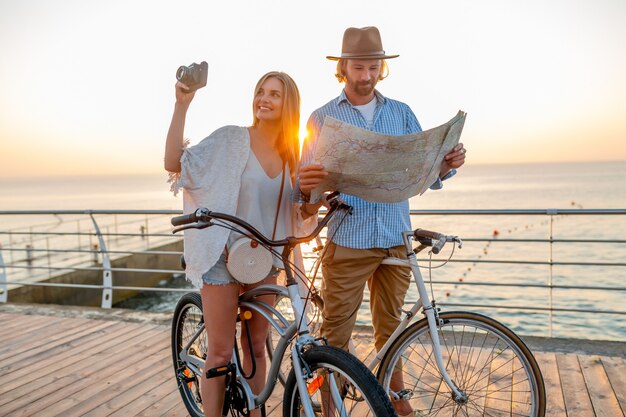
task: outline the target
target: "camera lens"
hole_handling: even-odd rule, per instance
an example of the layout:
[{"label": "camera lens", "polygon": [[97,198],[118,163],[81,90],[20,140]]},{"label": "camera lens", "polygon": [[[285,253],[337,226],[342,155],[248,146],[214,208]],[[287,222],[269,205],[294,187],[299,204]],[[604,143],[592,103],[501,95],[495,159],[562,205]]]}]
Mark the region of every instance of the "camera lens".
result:
[{"label": "camera lens", "polygon": [[177,80],[181,81],[186,74],[188,69],[186,66],[180,66],[177,71],[176,74],[176,76]]}]

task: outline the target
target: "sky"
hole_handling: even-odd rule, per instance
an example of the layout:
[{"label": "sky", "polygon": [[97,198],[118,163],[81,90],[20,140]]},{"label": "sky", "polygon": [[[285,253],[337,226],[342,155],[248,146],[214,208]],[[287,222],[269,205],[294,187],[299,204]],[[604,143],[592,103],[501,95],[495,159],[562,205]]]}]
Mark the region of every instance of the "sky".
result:
[{"label": "sky", "polygon": [[252,91],[260,75],[271,70],[286,71],[297,81],[302,97],[302,126],[312,111],[338,95],[342,87],[334,77],[335,63],[324,56],[340,54],[343,31],[348,27],[378,26],[386,53],[401,55],[389,61],[390,76],[377,85],[382,94],[409,104],[425,130],[443,124],[461,110],[468,112],[462,139],[468,150],[467,164],[596,161],[626,161],[626,2],[622,0],[530,0],[416,1],[320,0],[313,2],[270,0],[257,1],[63,0],[1,0],[0,9],[0,177],[162,173],[164,144],[174,104],[175,71],[179,66],[206,60],[209,64],[208,86],[198,91],[188,113],[185,135],[194,144],[222,125],[250,125]]}]

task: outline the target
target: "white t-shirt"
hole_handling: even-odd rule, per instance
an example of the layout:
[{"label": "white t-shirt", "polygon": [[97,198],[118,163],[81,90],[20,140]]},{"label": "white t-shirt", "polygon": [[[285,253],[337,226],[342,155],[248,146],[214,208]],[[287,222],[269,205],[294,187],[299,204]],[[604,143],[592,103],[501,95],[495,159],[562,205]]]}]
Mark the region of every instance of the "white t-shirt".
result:
[{"label": "white t-shirt", "polygon": [[377,103],[377,99],[375,95],[374,98],[368,103],[364,105],[354,106],[357,110],[359,110],[370,127],[373,123],[374,114]]},{"label": "white t-shirt", "polygon": [[[252,149],[250,149],[248,160],[242,175],[239,196],[237,205],[236,216],[249,223],[269,239],[272,239],[272,235],[280,190],[280,184],[283,177],[282,172],[272,179],[267,175],[257,158]],[[285,165],[284,185],[279,214],[276,223],[276,232],[273,240],[284,239],[290,231],[291,194],[292,190],[288,165]],[[243,236],[239,233],[231,232],[228,242],[229,246],[239,238]],[[274,266],[283,268],[281,258],[274,256]],[[278,253],[282,253],[282,247],[275,248]]]}]

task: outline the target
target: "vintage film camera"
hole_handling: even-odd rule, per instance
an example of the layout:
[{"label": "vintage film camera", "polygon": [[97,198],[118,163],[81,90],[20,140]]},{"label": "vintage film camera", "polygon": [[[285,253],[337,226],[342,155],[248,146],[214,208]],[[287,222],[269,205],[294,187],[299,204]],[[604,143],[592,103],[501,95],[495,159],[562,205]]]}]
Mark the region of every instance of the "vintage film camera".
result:
[{"label": "vintage film camera", "polygon": [[208,67],[208,63],[204,61],[199,64],[193,63],[188,66],[180,66],[176,73],[177,80],[187,85],[188,87],[188,92],[192,92],[207,85]]}]

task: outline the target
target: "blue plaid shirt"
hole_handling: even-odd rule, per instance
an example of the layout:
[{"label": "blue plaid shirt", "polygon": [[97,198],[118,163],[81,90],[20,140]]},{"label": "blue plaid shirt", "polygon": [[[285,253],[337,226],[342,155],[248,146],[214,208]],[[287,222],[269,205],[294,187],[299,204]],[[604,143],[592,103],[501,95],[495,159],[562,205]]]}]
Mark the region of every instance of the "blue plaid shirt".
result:
[{"label": "blue plaid shirt", "polygon": [[[335,244],[355,249],[388,248],[402,244],[401,231],[411,230],[408,200],[397,203],[373,203],[348,194],[341,194],[345,202],[353,207],[353,214],[345,217],[338,215],[329,222],[328,235]],[[307,123],[309,136],[302,153],[301,166],[309,165],[313,161],[319,132],[327,115],[358,127],[388,135],[404,135],[422,131],[420,124],[408,105],[385,97],[375,89],[377,102],[372,123],[370,126],[359,110],[351,104],[343,91],[340,95],[312,113]],[[299,202],[303,202],[298,182],[294,190],[294,199]],[[442,189],[441,178],[432,185],[431,189]],[[454,169],[442,179],[446,179],[455,174]]]}]

